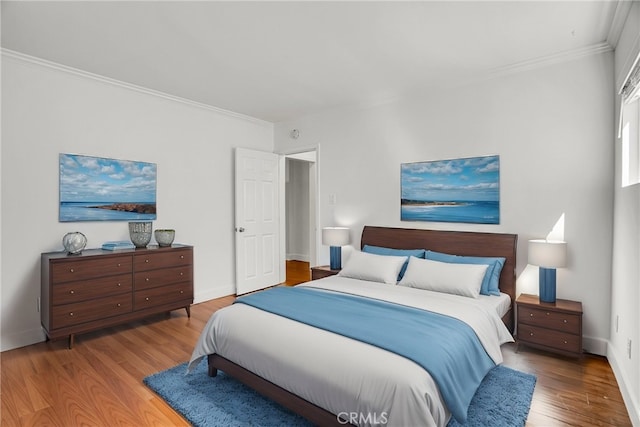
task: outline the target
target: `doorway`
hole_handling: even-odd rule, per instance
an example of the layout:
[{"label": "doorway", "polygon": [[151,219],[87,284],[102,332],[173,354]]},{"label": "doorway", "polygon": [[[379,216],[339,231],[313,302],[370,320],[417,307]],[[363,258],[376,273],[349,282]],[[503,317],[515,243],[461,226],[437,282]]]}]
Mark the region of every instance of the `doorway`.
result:
[{"label": "doorway", "polygon": [[285,155],[285,232],[286,284],[295,284],[310,280],[310,266],[316,264],[317,242],[316,209],[317,187],[317,173],[316,150]]}]

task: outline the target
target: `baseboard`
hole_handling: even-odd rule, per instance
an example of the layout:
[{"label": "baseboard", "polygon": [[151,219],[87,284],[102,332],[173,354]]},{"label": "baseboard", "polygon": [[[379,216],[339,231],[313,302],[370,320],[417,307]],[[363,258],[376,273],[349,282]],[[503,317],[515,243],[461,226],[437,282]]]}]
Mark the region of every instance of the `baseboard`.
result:
[{"label": "baseboard", "polygon": [[307,254],[287,254],[286,257],[287,260],[292,261],[298,261],[309,262],[309,255]]},{"label": "baseboard", "polygon": [[[6,351],[35,344],[46,340],[46,335],[42,327],[38,328],[11,334],[3,334],[0,341],[0,352]],[[198,303],[226,296],[235,294],[235,286],[231,283],[230,285],[213,289],[204,293],[199,293],[194,296],[194,303]]]},{"label": "baseboard", "polygon": [[209,290],[205,292],[201,292],[194,294],[194,304],[200,303],[230,295],[235,295],[236,289],[234,284],[229,284],[225,286],[220,286]]},{"label": "baseboard", "polygon": [[42,327],[38,327],[38,328],[20,332],[11,334],[3,334],[0,344],[0,351],[2,352],[42,342],[46,340],[46,335]]},{"label": "baseboard", "polygon": [[629,384],[627,384],[626,380],[629,376],[625,375],[620,365],[617,360],[615,353],[611,348],[611,344],[608,342],[608,347],[607,358],[617,381],[619,388],[633,426],[640,427],[640,404],[638,399],[635,395]]},{"label": "baseboard", "polygon": [[594,354],[607,357],[608,352],[608,341],[601,338],[596,338],[583,336],[583,349],[588,353]]}]

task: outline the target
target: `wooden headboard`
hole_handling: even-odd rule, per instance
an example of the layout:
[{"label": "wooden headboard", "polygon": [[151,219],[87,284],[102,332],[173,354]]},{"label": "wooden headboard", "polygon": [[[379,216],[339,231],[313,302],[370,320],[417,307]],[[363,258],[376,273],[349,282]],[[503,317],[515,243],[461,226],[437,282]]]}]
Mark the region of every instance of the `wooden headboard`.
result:
[{"label": "wooden headboard", "polygon": [[369,245],[400,249],[426,249],[455,255],[505,257],[505,263],[500,276],[499,285],[501,292],[508,294],[512,302],[510,311],[503,317],[504,324],[513,332],[514,320],[513,304],[516,297],[516,260],[517,234],[431,230],[385,227],[365,226],[362,233],[361,248],[365,245]]}]

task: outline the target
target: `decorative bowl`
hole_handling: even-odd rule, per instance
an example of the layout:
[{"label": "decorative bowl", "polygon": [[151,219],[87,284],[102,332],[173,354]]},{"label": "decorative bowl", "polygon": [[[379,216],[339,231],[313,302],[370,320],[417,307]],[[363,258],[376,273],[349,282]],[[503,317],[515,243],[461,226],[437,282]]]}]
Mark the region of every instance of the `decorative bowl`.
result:
[{"label": "decorative bowl", "polygon": [[87,238],[83,233],[79,232],[71,232],[64,235],[62,241],[64,249],[70,254],[79,254],[85,247],[87,243]]},{"label": "decorative bowl", "polygon": [[157,242],[160,247],[166,247],[171,246],[174,240],[175,236],[175,230],[171,229],[156,229],[155,232],[155,238]]},{"label": "decorative bowl", "polygon": [[145,248],[149,243],[151,239],[152,235],[152,222],[128,222],[130,239],[136,248]]}]

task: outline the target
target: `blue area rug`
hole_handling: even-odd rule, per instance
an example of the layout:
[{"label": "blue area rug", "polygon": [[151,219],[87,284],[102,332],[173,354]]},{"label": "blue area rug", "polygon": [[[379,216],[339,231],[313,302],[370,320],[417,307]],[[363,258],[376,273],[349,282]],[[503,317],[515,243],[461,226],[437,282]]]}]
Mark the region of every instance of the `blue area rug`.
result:
[{"label": "blue area rug", "polygon": [[[259,427],[292,426],[312,426],[309,422],[274,402],[264,397],[219,370],[217,377],[210,378],[207,374],[207,364],[205,359],[190,375],[185,375],[186,363],[144,378],[144,383],[161,397],[175,410],[196,427],[233,427],[255,426]],[[503,366],[497,366],[488,373],[472,400],[468,414],[468,423],[461,425],[452,419],[447,427],[476,426],[506,427],[524,426],[527,417],[536,380],[535,376],[521,372]]]}]

